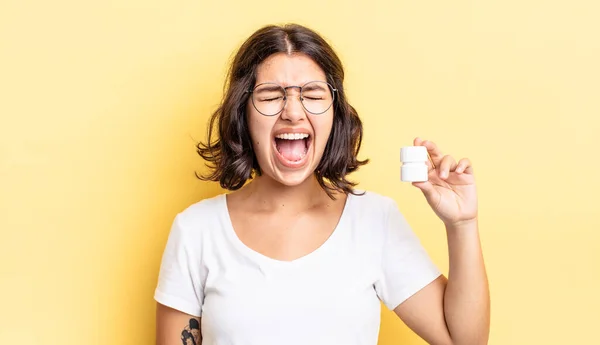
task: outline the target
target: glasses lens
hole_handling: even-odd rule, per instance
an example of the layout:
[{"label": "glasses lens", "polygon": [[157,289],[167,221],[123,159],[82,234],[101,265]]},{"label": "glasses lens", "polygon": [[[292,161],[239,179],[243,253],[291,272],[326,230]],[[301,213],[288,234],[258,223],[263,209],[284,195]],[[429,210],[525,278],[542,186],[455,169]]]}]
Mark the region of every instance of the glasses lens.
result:
[{"label": "glasses lens", "polygon": [[315,82],[311,82],[307,84],[302,87],[302,101],[304,106],[307,111],[313,114],[321,114],[327,111],[331,106],[333,102],[333,89],[328,83],[324,82],[317,81]]},{"label": "glasses lens", "polygon": [[253,96],[252,101],[257,111],[266,116],[273,116],[279,113],[283,109],[285,101],[285,90],[280,85],[268,83],[257,85],[252,94]]}]

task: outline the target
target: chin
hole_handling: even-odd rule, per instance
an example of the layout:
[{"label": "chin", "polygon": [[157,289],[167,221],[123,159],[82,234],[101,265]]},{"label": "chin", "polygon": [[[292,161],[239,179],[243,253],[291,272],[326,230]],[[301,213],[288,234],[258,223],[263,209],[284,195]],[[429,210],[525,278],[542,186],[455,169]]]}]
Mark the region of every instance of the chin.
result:
[{"label": "chin", "polygon": [[281,157],[275,157],[279,154],[275,151],[272,156],[274,156],[269,165],[271,168],[268,174],[274,180],[285,186],[294,187],[302,184],[314,176],[314,172],[317,165],[312,159],[314,155],[310,152],[300,161],[295,163],[293,167],[289,166],[288,162],[283,163]]},{"label": "chin", "polygon": [[263,170],[263,175],[267,175],[271,179],[286,187],[295,187],[301,185],[314,177],[314,172],[318,164],[315,160],[314,150],[308,150],[307,155],[297,162],[291,163],[287,161],[274,149],[267,165],[269,167],[268,171]]},{"label": "chin", "polygon": [[276,172],[276,176],[274,180],[285,186],[290,187],[295,187],[300,185],[307,181],[307,179],[314,177],[314,171],[297,171],[295,172],[288,172],[284,173],[280,172]]}]

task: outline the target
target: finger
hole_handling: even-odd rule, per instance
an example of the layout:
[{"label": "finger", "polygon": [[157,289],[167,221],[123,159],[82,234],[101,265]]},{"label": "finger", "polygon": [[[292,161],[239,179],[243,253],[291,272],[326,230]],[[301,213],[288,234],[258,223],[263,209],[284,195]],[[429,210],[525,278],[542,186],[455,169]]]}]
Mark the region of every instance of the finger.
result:
[{"label": "finger", "polygon": [[[461,174],[464,172],[468,173],[472,173],[472,169],[470,160],[468,158],[464,158],[459,161],[455,170],[456,173]],[[470,169],[471,172],[468,172],[467,169]]]},{"label": "finger", "polygon": [[445,179],[449,176],[449,171],[454,171],[457,166],[457,164],[453,157],[449,155],[447,155],[443,157],[439,166],[438,175],[439,173],[440,178]]},{"label": "finger", "polygon": [[435,170],[435,167],[431,164],[433,163],[429,160],[428,159],[425,163],[428,168],[428,173],[433,172],[431,171]]},{"label": "finger", "polygon": [[[426,163],[428,167],[428,172],[430,172],[436,168],[433,164],[430,156],[428,151],[428,159],[426,162]],[[424,140],[419,137],[417,137],[413,139],[414,146],[424,146],[423,144],[425,140]]]},{"label": "finger", "polygon": [[412,185],[418,188],[422,191],[426,198],[430,199],[435,192],[435,189],[432,184],[428,181],[423,181],[425,182],[412,182]]},{"label": "finger", "polygon": [[473,175],[474,174],[474,170],[472,165],[471,165],[467,167],[464,172],[470,175]]},{"label": "finger", "polygon": [[426,147],[429,155],[435,166],[439,166],[443,157],[442,153],[438,147],[434,142],[427,140],[423,140],[425,141],[422,141],[421,145]]}]

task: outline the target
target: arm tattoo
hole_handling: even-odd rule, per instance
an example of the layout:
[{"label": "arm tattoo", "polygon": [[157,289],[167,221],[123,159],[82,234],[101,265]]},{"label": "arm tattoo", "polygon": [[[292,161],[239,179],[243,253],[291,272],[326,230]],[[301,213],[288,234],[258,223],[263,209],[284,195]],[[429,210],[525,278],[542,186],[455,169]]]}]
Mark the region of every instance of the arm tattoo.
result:
[{"label": "arm tattoo", "polygon": [[201,337],[199,321],[193,318],[189,320],[189,324],[185,326],[181,334],[182,345],[200,345]]}]

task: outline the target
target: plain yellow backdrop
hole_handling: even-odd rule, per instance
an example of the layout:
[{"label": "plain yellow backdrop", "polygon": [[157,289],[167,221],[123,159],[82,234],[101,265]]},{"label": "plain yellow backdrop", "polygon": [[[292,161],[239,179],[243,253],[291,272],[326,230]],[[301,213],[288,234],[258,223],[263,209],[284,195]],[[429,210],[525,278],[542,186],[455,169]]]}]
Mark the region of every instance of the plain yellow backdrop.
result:
[{"label": "plain yellow backdrop", "polygon": [[[399,149],[418,136],[436,141],[446,153],[472,159],[479,187],[481,235],[492,292],[491,344],[600,344],[600,219],[600,161],[597,154],[600,147],[600,5],[594,1],[497,0],[493,1],[203,1],[199,0],[41,1],[1,0],[0,11],[0,344],[152,344],[154,340],[154,292],[161,255],[173,216],[189,204],[221,192],[217,185],[198,181],[193,172],[204,168],[194,149],[195,141],[204,138],[207,118],[219,102],[228,61],[241,42],[256,29],[268,23],[299,22],[322,33],[340,54],[347,71],[346,89],[365,124],[365,138],[361,156],[372,161],[353,176],[360,187],[393,197],[440,268],[447,273],[447,250],[444,229],[416,188],[399,181]],[[390,313],[384,309],[380,345],[424,344]]]}]

